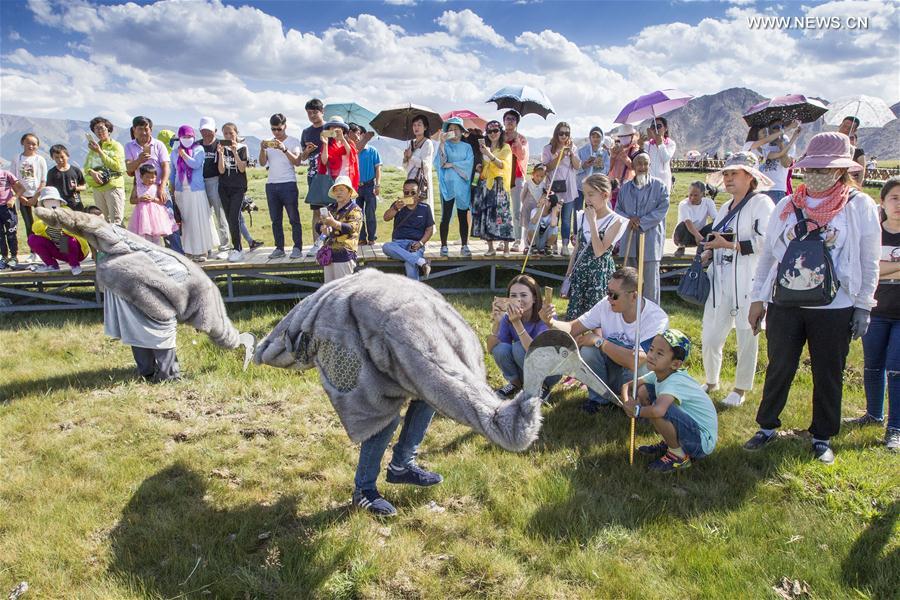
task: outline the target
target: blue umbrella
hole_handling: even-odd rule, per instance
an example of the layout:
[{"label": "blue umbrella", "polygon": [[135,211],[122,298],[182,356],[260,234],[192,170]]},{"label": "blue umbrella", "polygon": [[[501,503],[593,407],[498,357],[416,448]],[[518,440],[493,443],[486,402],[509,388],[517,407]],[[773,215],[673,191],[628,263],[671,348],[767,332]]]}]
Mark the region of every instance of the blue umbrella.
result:
[{"label": "blue umbrella", "polygon": [[326,119],[335,116],[339,116],[343,118],[346,123],[352,122],[363,126],[370,130],[370,124],[376,115],[372,112],[356,103],[351,102],[349,103],[339,103],[329,104],[324,107],[324,112]]},{"label": "blue umbrella", "polygon": [[496,102],[498,109],[514,109],[522,115],[534,113],[546,119],[550,113],[555,113],[552,104],[542,90],[528,86],[507,86],[494,93],[486,102]]}]

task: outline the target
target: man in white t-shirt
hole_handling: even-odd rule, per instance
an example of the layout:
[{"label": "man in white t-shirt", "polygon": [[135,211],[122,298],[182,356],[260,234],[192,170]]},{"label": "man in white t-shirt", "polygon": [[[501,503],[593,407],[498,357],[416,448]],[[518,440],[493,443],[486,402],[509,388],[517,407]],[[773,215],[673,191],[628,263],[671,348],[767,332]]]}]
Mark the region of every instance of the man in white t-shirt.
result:
[{"label": "man in white t-shirt", "polygon": [[286,135],[286,117],[280,112],[269,117],[273,140],[262,140],[259,153],[259,166],[268,167],[267,183],[265,187],[268,207],[272,224],[275,248],[268,258],[284,258],[284,234],[282,224],[282,210],[287,213],[291,227],[293,246],[290,259],[302,258],[302,229],[299,216],[299,190],[297,184],[295,167],[301,165],[301,144],[298,138]]},{"label": "man in white t-shirt", "polygon": [[[771,179],[774,183],[771,189],[764,192],[777,204],[787,193],[787,182],[789,170],[793,163],[794,154],[793,149],[801,131],[801,127],[797,127],[788,139],[780,137],[759,149],[763,158],[758,169]],[[779,119],[769,124],[767,128],[768,135],[775,134],[784,130],[784,123]]]},{"label": "man in white t-shirt", "polygon": [[708,196],[705,196],[706,186],[704,182],[699,180],[692,183],[689,190],[689,196],[680,202],[678,208],[678,223],[673,233],[673,240],[677,247],[675,256],[680,257],[684,255],[685,247],[696,247],[703,241],[710,231],[717,214],[717,210],[714,200]]},{"label": "man in white t-shirt", "polygon": [[[633,376],[634,354],[635,345],[639,344],[639,375],[646,371],[644,365],[647,351],[655,336],[668,328],[668,316],[657,304],[645,298],[642,302],[641,325],[640,334],[637,333],[637,270],[631,267],[622,267],[614,273],[609,282],[606,297],[576,320],[567,322],[555,320],[555,309],[551,303],[545,304],[541,311],[541,318],[551,328],[570,333],[578,342],[582,358],[595,374],[613,390],[620,390],[623,384]],[[589,387],[588,398],[582,408],[590,414],[595,414],[603,405],[611,405],[613,401],[606,390],[596,390]]]}]

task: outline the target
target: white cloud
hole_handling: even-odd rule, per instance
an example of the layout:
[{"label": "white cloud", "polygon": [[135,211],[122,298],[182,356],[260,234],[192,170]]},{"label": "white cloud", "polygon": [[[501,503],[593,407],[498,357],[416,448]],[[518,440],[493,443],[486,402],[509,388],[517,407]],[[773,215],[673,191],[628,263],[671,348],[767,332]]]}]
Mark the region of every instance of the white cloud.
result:
[{"label": "white cloud", "polygon": [[461,11],[446,11],[435,21],[446,29],[450,35],[455,37],[476,39],[498,48],[512,49],[512,45],[489,25],[485,23],[481,17],[468,8]]},{"label": "white cloud", "polygon": [[416,0],[384,0],[386,5],[405,6],[414,6],[417,4]]}]

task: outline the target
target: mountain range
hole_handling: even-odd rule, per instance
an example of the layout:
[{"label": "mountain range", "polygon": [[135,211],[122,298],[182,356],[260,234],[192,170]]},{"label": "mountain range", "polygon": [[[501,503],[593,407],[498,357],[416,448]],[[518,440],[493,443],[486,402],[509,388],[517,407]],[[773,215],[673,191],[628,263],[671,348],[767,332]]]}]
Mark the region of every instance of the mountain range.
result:
[{"label": "mountain range", "polygon": [[[665,115],[669,123],[670,135],[678,145],[677,157],[682,157],[690,150],[721,156],[727,151],[734,151],[743,145],[748,129],[741,116],[746,108],[766,98],[747,88],[732,88],[715,94],[696,97],[686,105]],[[50,146],[58,142],[68,147],[73,163],[82,164],[87,152],[85,136],[89,124],[85,121],[40,118],[5,114],[0,114],[0,165],[6,165],[21,151],[20,138],[24,133],[35,132],[41,140],[40,152],[46,156]],[[879,128],[864,128],[859,130],[859,142],[869,156],[893,160],[900,159],[900,117]],[[406,142],[377,137],[369,143],[377,149],[386,165],[400,166]],[[812,136],[823,130],[832,129],[819,121],[804,126],[796,147],[799,154]],[[528,137],[533,160],[538,160],[543,147],[549,141],[549,137]],[[130,139],[128,127],[115,124],[113,138],[124,144]],[[260,140],[253,136],[246,136],[246,141],[252,158],[257,159]],[[891,107],[895,115],[900,116],[900,102]],[[156,125],[155,130],[178,128],[172,126]],[[574,131],[576,142],[584,143],[584,138]],[[646,128],[647,122],[638,127]]]}]

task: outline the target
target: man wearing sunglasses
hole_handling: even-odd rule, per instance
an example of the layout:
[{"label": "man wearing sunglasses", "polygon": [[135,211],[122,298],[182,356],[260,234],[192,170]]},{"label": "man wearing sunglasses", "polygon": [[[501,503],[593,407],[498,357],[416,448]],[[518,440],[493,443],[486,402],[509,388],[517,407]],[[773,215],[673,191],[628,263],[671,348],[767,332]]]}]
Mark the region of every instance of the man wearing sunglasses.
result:
[{"label": "man wearing sunglasses", "polygon": [[[641,330],[637,333],[637,270],[631,267],[622,267],[613,274],[608,285],[606,297],[574,321],[558,321],[553,303],[546,303],[540,313],[542,320],[551,328],[569,333],[577,340],[582,358],[595,374],[613,390],[619,390],[624,383],[633,377],[634,353],[635,344],[639,343],[639,374],[644,375],[646,354],[655,336],[668,328],[668,316],[656,303],[645,299],[641,303]],[[607,396],[608,392],[589,388],[587,400],[581,408],[592,415],[605,406],[612,406],[613,399]]]},{"label": "man wearing sunglasses", "polygon": [[430,207],[420,201],[418,182],[414,179],[407,179],[403,185],[403,198],[394,202],[386,211],[383,216],[384,221],[394,221],[392,240],[382,246],[382,252],[387,256],[404,262],[407,276],[414,280],[427,279],[431,269],[430,265],[424,257],[427,242],[433,234],[434,222]]},{"label": "man wearing sunglasses", "polygon": [[267,183],[265,187],[268,207],[272,225],[275,248],[268,258],[275,259],[284,257],[284,233],[282,223],[282,211],[286,212],[291,226],[293,246],[290,259],[302,258],[302,229],[299,216],[299,190],[297,184],[295,168],[301,164],[301,144],[299,139],[287,135],[286,117],[280,113],[270,116],[270,125],[273,136],[273,140],[265,140],[261,143],[258,162],[261,167],[268,167]]}]

